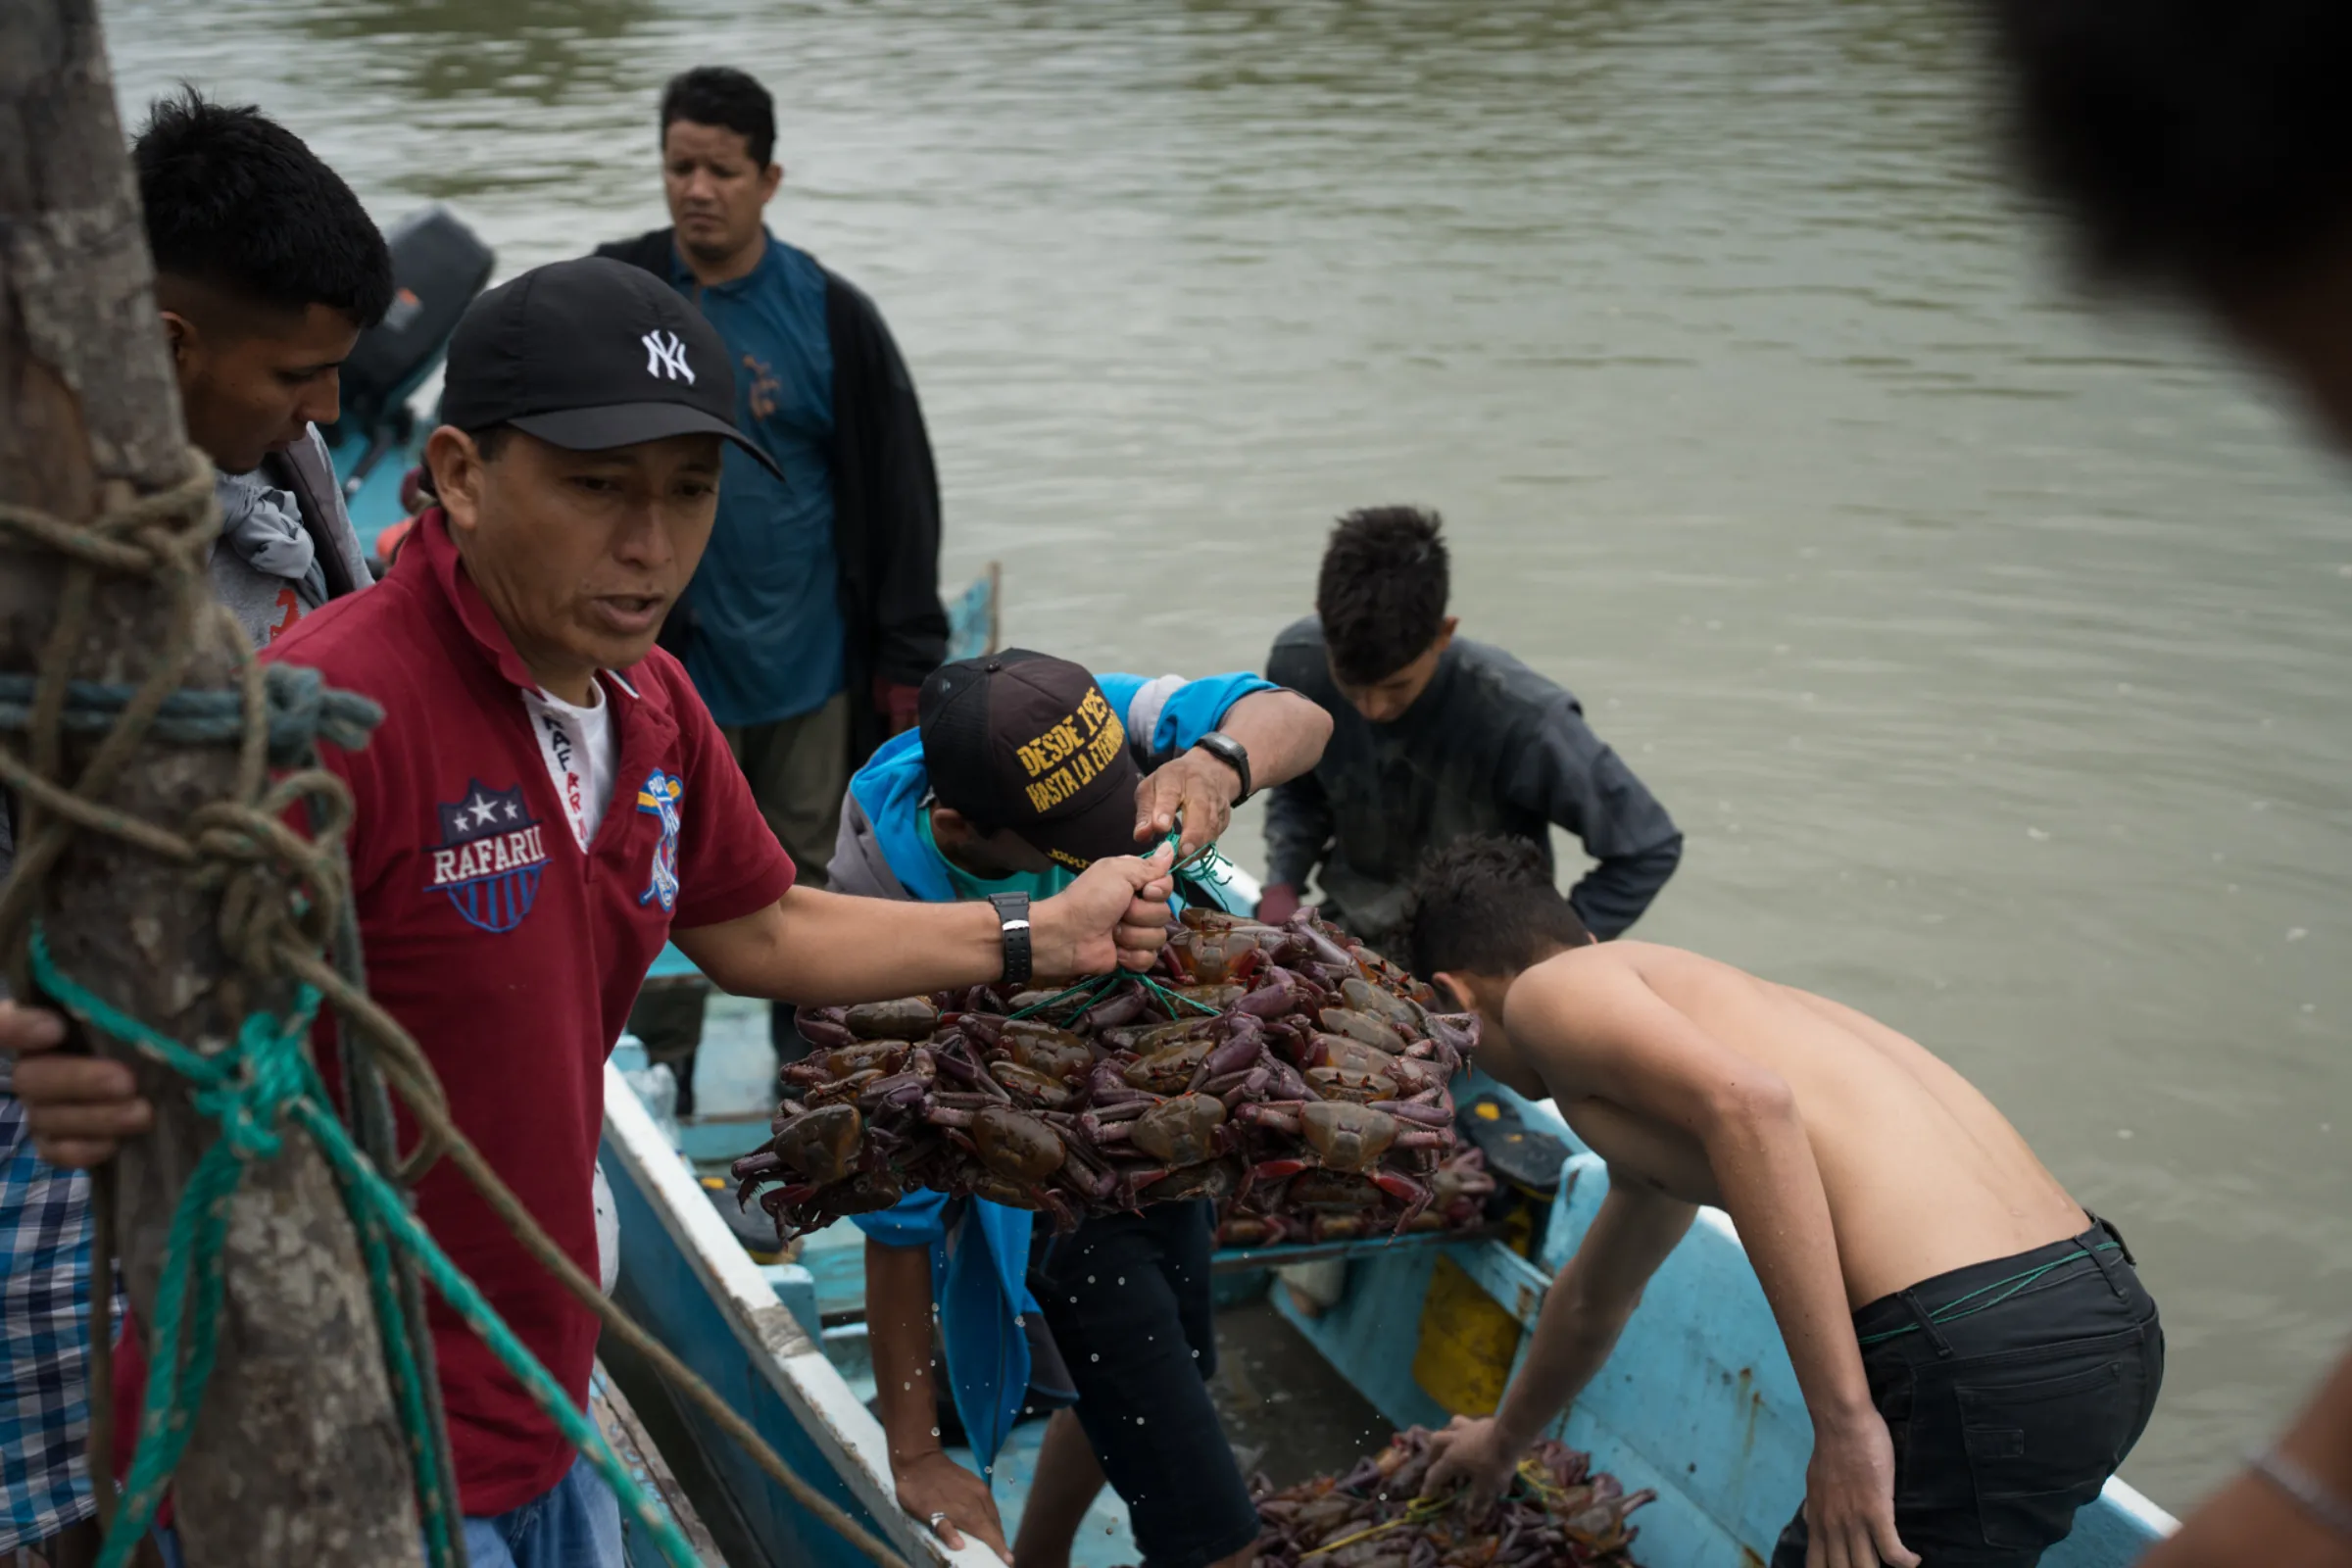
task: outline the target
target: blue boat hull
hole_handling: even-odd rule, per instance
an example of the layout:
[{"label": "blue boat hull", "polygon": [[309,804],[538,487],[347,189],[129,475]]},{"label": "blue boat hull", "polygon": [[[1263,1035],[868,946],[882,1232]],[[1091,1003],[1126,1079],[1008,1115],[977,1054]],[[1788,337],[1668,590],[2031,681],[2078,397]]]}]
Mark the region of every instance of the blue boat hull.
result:
[{"label": "blue boat hull", "polygon": [[[988,1554],[949,1556],[894,1504],[880,1428],[824,1355],[811,1329],[798,1318],[728,1231],[687,1168],[616,1073],[608,1069],[606,1129],[599,1156],[613,1192],[623,1246],[616,1299],[724,1397],[803,1478],[913,1560],[991,1562]],[[706,1419],[687,1409],[683,1416],[702,1457],[749,1536],[776,1568],[857,1568],[867,1560],[843,1539],[819,1523]]]},{"label": "blue boat hull", "polygon": [[[1800,1497],[1812,1431],[1770,1312],[1727,1217],[1708,1209],[1661,1269],[1611,1359],[1563,1423],[1562,1435],[1632,1488],[1655,1488],[1659,1499],[1641,1512],[1637,1557],[1647,1568],[1702,1568],[1763,1561]],[[731,1238],[681,1161],[614,1073],[609,1076],[605,1164],[621,1208],[623,1302],[732,1400],[799,1470],[920,1561],[994,1562],[980,1547],[951,1554],[892,1504],[879,1429],[822,1348],[818,1303],[835,1316],[860,1305],[859,1281],[838,1266],[819,1278],[797,1266],[760,1270]],[[1353,1244],[1345,1298],[1321,1316],[1307,1317],[1279,1290],[1276,1306],[1394,1424],[1442,1425],[1449,1415],[1414,1378],[1423,1304],[1440,1258],[1449,1258],[1523,1326],[1532,1328],[1553,1275],[1589,1227],[1606,1188],[1605,1169],[1547,1109],[1480,1083],[1572,1147],[1542,1251],[1532,1263],[1494,1239],[1412,1247]],[[753,1533],[778,1564],[849,1565],[863,1560],[812,1520],[712,1431],[696,1436]],[[2126,1568],[2174,1522],[2119,1480],[2078,1517],[2072,1537],[2044,1557],[2047,1568]],[[1276,1249],[1248,1255],[1250,1263],[1278,1264],[1311,1250]]]}]

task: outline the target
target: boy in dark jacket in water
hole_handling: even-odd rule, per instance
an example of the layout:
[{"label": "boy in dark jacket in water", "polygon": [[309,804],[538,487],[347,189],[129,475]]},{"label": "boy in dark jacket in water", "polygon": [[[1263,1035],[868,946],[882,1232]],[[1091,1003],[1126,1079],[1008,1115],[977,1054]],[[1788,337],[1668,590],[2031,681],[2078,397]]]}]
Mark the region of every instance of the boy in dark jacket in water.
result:
[{"label": "boy in dark jacket in water", "polygon": [[1683,835],[1623,760],[1587,727],[1578,699],[1497,648],[1455,637],[1456,619],[1447,613],[1447,555],[1437,514],[1403,506],[1351,512],[1333,530],[1318,582],[1317,614],[1283,631],[1269,656],[1267,677],[1310,697],[1332,714],[1336,728],[1315,770],[1271,792],[1267,812],[1268,880],[1261,917],[1282,920],[1298,907],[1310,874],[1320,885],[1323,913],[1377,950],[1402,960],[1406,886],[1425,854],[1470,834],[1502,833],[1537,844],[1549,864],[1548,832],[1556,824],[1578,837],[1597,863],[1569,896],[1580,918],[1603,939],[1616,936],[1640,918],[1679,862]]}]

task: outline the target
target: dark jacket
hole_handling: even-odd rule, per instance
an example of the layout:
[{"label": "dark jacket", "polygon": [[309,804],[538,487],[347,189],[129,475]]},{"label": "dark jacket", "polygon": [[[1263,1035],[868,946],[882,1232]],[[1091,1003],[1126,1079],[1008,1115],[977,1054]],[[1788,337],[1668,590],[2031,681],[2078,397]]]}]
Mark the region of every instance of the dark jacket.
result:
[{"label": "dark jacket", "polygon": [[1375,726],[1345,701],[1330,674],[1319,621],[1309,616],[1282,632],[1269,655],[1267,678],[1308,696],[1333,715],[1334,731],[1317,768],[1270,791],[1266,818],[1270,882],[1302,888],[1314,873],[1328,912],[1363,941],[1402,961],[1409,885],[1425,853],[1471,835],[1503,834],[1532,840],[1550,858],[1548,829],[1555,824],[1578,836],[1597,864],[1572,890],[1569,900],[1586,926],[1604,939],[1621,933],[1641,915],[1678,865],[1683,837],[1666,812],[1622,760],[1588,728],[1576,697],[1498,649],[1457,637],[1443,656],[1430,685],[1398,720]]},{"label": "dark jacket", "polygon": [[[858,765],[889,732],[872,700],[873,679],[917,687],[944,659],[949,623],[937,590],[941,501],[931,449],[911,376],[876,306],[863,292],[827,269],[826,319],[833,359],[833,473],[836,552],[840,570],[839,600],[845,627],[845,684],[852,710],[852,768]],[[676,256],[671,228],[598,247],[596,254],[634,265],[670,282]],[[682,604],[662,632],[662,644],[682,658],[690,612]]]}]

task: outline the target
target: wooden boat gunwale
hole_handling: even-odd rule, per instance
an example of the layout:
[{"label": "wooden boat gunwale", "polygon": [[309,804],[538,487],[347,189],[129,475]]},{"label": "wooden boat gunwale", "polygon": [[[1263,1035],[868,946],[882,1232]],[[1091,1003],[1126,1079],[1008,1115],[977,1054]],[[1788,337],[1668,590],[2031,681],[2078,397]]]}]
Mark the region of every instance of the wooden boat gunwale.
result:
[{"label": "wooden boat gunwale", "polygon": [[[865,1523],[909,1559],[963,1568],[993,1568],[1001,1559],[977,1544],[954,1552],[897,1505],[882,1429],[712,1208],[694,1176],[615,1068],[607,1065],[603,1157],[618,1198],[626,1187],[647,1200],[661,1225],[732,1327],[751,1373],[790,1410],[851,1493]],[[811,1560],[857,1562],[865,1560],[825,1532],[840,1552]],[[623,1276],[632,1261],[628,1227],[623,1227]],[[666,1340],[662,1324],[647,1325]]]}]

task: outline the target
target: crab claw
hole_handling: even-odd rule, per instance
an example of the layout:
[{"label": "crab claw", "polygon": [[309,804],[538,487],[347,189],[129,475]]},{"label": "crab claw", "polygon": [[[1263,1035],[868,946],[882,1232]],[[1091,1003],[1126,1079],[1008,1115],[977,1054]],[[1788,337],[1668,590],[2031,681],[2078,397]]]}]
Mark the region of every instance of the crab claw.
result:
[{"label": "crab claw", "polygon": [[1298,1136],[1301,1130],[1299,1112],[1303,1107],[1298,1103],[1268,1101],[1245,1102],[1234,1112],[1242,1121],[1293,1136]]},{"label": "crab claw", "polygon": [[1381,1191],[1404,1203],[1405,1208],[1394,1227],[1392,1238],[1402,1233],[1428,1205],[1432,1197],[1431,1188],[1399,1172],[1378,1167],[1364,1173]]},{"label": "crab claw", "polygon": [[1040,1208],[1051,1215],[1056,1235],[1065,1235],[1077,1228],[1079,1221],[1077,1214],[1061,1195],[1049,1189],[1039,1188],[1034,1192]]},{"label": "crab claw", "polygon": [[1260,983],[1235,1005],[1239,1012],[1266,1020],[1302,1010],[1307,1001],[1304,987],[1291,970],[1276,964],[1269,964]]},{"label": "crab claw", "polygon": [[1231,1084],[1219,1095],[1229,1110],[1262,1094],[1272,1081],[1272,1075],[1268,1067],[1261,1065],[1250,1070],[1236,1083]]},{"label": "crab claw", "polygon": [[1449,1111],[1435,1104],[1416,1101],[1374,1101],[1369,1103],[1368,1108],[1383,1111],[1401,1121],[1412,1122],[1428,1127],[1449,1127],[1452,1120]]},{"label": "crab claw", "polygon": [[1087,1008],[1075,1022],[1075,1027],[1082,1031],[1089,1032],[1132,1022],[1145,1012],[1149,995],[1139,984],[1131,980],[1124,982],[1108,996]]}]

